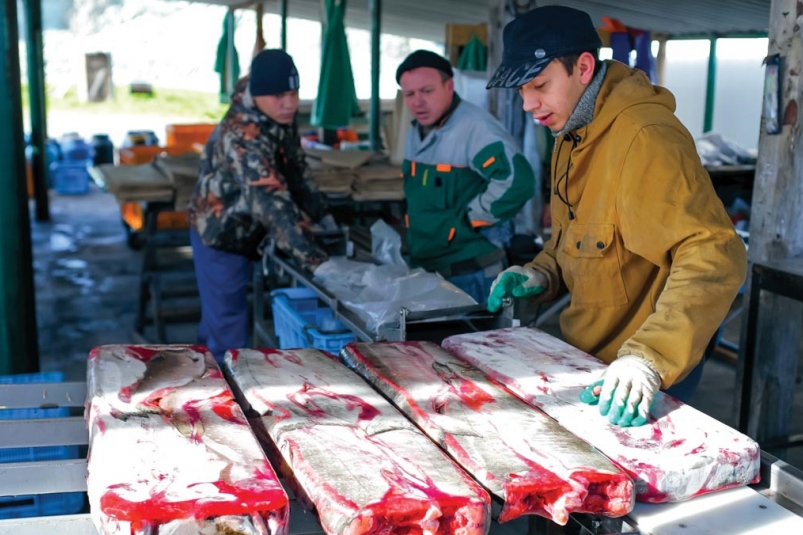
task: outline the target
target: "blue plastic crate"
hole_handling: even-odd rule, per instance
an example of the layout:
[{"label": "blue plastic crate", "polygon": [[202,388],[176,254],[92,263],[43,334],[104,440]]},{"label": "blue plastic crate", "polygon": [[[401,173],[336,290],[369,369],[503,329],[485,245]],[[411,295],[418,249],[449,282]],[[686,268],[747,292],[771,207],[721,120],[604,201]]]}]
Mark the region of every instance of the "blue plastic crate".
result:
[{"label": "blue plastic crate", "polygon": [[89,189],[90,177],[88,167],[91,161],[84,160],[68,161],[55,161],[51,166],[51,171],[54,189],[58,194],[67,195],[79,195],[88,193]]},{"label": "blue plastic crate", "polygon": [[[80,513],[84,506],[84,493],[60,493],[40,495],[0,496],[0,519]],[[54,447],[22,448],[10,448],[0,449],[0,463],[29,462],[79,458],[79,446],[56,446]],[[69,416],[69,408],[51,408],[49,409],[8,409],[0,410],[0,420],[55,418]],[[62,372],[46,372],[44,373],[0,376],[0,384],[22,384],[63,382]]]},{"label": "blue plastic crate", "polygon": [[291,288],[272,291],[272,305],[275,333],[279,340],[279,349],[306,348],[313,348],[337,353],[346,345],[355,341],[354,334],[341,323],[333,317],[332,310],[328,307],[319,305],[318,299],[313,291],[306,288]]}]

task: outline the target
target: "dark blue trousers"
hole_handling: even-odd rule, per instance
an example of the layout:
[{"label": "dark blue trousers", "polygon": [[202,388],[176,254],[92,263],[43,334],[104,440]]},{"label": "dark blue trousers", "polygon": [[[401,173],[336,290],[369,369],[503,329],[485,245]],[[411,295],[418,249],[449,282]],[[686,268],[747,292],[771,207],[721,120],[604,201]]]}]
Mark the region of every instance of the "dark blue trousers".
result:
[{"label": "dark blue trousers", "polygon": [[707,361],[714,353],[722,337],[722,327],[720,327],[708,345],[700,362],[681,382],[674,385],[664,392],[687,404],[693,397],[700,383],[705,365]]},{"label": "dark blue trousers", "polygon": [[218,362],[222,362],[226,350],[249,347],[249,311],[247,297],[247,287],[252,275],[252,263],[246,257],[221,251],[204,245],[200,237],[194,229],[190,229],[190,234],[194,265],[201,301],[201,319],[198,331],[198,342],[207,346]]}]

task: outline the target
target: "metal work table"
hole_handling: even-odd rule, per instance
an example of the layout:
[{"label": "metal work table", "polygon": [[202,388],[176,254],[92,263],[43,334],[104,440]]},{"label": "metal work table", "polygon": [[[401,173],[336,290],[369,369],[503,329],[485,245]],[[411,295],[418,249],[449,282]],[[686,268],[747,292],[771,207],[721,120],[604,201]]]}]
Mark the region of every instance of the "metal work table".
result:
[{"label": "metal work table", "polygon": [[[752,391],[755,368],[757,333],[759,323],[760,295],[762,290],[803,302],[803,259],[785,259],[787,260],[755,262],[751,264],[752,280],[747,318],[744,356],[745,356],[739,419],[739,430],[747,434],[752,407]],[[803,438],[791,440],[779,447],[803,446]]]},{"label": "metal work table", "polygon": [[[625,533],[641,533],[645,535],[709,535],[713,533],[726,533],[730,535],[776,535],[780,533],[803,533],[803,472],[762,452],[762,484],[722,491],[677,504],[649,505],[639,503],[631,514],[621,519],[608,519],[582,514],[572,515],[567,526],[562,527],[536,516],[521,517],[504,525],[492,521],[489,535],[611,535]],[[86,491],[87,459],[0,464],[0,496]],[[83,416],[75,416],[59,419],[19,420],[0,421],[0,448],[66,445],[88,445],[88,434]],[[82,408],[86,394],[86,383],[75,382],[13,385],[0,385],[0,408],[66,407]],[[0,520],[0,534],[5,535],[98,535],[88,514],[71,515]],[[308,512],[291,498],[289,535],[318,535],[323,533],[314,515]]]},{"label": "metal work table", "polygon": [[[381,326],[378,333],[370,331],[363,320],[354,312],[343,305],[339,299],[313,280],[312,274],[300,268],[296,262],[277,250],[267,250],[264,255],[261,269],[254,269],[254,346],[275,346],[275,341],[269,331],[266,315],[265,287],[277,288],[276,282],[279,272],[290,277],[294,286],[301,285],[310,289],[332,310],[333,316],[354,333],[357,339],[364,342],[387,341],[425,340],[439,343],[448,335],[518,326],[513,317],[513,308],[507,305],[500,314],[490,314],[482,304],[470,306],[424,311],[410,311],[403,307],[399,312],[399,321]],[[363,251],[356,254],[357,260],[370,261],[369,254]]]},{"label": "metal work table", "polygon": [[[142,343],[152,343],[145,335],[145,327],[153,324],[155,331],[154,342],[163,344],[167,343],[166,324],[171,322],[178,323],[193,321],[197,322],[200,318],[200,308],[196,306],[167,306],[166,300],[197,297],[198,291],[194,273],[188,228],[174,229],[158,229],[158,217],[161,212],[175,210],[173,201],[169,202],[146,202],[144,212],[144,245],[142,266],[140,277],[138,303],[133,335]],[[167,277],[171,278],[170,284],[166,284]]]}]

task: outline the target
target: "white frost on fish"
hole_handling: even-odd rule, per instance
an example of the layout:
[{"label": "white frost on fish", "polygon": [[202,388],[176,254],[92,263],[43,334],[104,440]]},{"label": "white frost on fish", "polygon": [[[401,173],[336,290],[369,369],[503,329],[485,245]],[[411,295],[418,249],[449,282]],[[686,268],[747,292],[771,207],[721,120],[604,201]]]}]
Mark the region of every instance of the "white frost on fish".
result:
[{"label": "white frost on fish", "polygon": [[330,356],[313,349],[294,350],[240,350],[227,353],[226,362],[235,381],[252,409],[260,415],[270,441],[292,472],[292,477],[316,510],[324,530],[330,535],[397,534],[416,532],[434,535],[482,535],[487,532],[490,520],[490,497],[411,423],[359,377]]},{"label": "white frost on fish", "polygon": [[449,352],[476,366],[524,400],[547,413],[565,428],[591,444],[624,469],[636,482],[637,501],[656,503],[680,501],[713,491],[756,482],[759,476],[760,452],[758,444],[746,436],[687,405],[659,392],[648,423],[644,426],[624,428],[611,424],[599,414],[598,408],[579,402],[579,393],[598,378],[607,366],[603,362],[543,332],[528,328],[516,328],[454,336],[444,340],[443,347]]}]

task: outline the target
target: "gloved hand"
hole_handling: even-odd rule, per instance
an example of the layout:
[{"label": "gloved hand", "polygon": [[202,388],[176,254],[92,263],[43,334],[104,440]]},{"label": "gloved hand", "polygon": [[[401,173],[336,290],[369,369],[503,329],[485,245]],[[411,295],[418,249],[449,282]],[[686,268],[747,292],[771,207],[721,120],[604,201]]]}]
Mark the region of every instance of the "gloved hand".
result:
[{"label": "gloved hand", "polygon": [[546,290],[548,283],[546,276],[540,272],[532,269],[521,266],[513,266],[503,271],[497,276],[492,285],[490,295],[487,302],[487,310],[491,312],[496,312],[502,305],[502,300],[506,297],[529,297],[536,296],[542,293]]},{"label": "gloved hand", "polygon": [[599,403],[600,414],[608,417],[609,422],[623,427],[644,425],[648,420],[649,414],[655,395],[661,384],[661,377],[649,361],[634,355],[625,355],[612,362],[606,371],[602,381],[595,382],[581,393],[580,400],[591,405]]},{"label": "gloved hand", "polygon": [[339,230],[339,228],[334,218],[331,214],[326,214],[318,223],[324,231],[331,232]]}]

